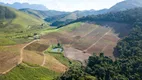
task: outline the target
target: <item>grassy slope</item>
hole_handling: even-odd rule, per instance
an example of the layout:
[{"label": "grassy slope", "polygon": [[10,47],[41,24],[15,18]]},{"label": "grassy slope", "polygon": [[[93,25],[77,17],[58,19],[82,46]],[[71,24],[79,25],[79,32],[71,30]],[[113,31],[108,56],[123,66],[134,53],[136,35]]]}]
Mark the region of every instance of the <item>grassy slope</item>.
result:
[{"label": "grassy slope", "polygon": [[12,22],[14,24],[19,24],[23,27],[28,27],[30,25],[41,25],[44,21],[43,20],[30,15],[24,13],[17,10],[11,9],[11,10],[15,12],[17,16],[16,17]]},{"label": "grassy slope", "polygon": [[43,18],[43,19],[47,16],[42,15],[40,12],[40,11],[29,9],[20,9],[20,11],[27,13],[31,15],[33,15],[39,18]]},{"label": "grassy slope", "polygon": [[65,21],[69,19],[72,20],[76,20],[78,16],[77,15],[76,13],[72,13],[68,15],[63,18],[60,19],[60,21]]},{"label": "grassy slope", "polygon": [[[54,78],[54,76],[58,75],[58,73],[56,73],[45,68],[32,68],[23,64],[22,64],[18,66],[12,70],[12,71],[5,75],[1,76],[0,75],[0,80],[32,80],[30,79],[35,80],[50,80]],[[34,30],[30,31],[30,30],[27,32],[19,33],[12,32],[11,34],[6,33],[4,32],[0,32],[1,33],[0,36],[3,36],[1,40],[6,41],[5,43],[7,44],[2,44],[5,45],[13,44],[18,43],[13,41],[13,37],[14,39],[15,37],[15,35],[21,36],[25,36],[25,34],[26,33],[27,36],[29,34],[27,33],[31,33],[35,31]],[[22,22],[21,26],[19,26],[23,28],[24,29],[28,27],[26,27],[27,25],[25,24],[26,22],[21,20],[26,20],[26,18],[27,20],[29,16],[21,12],[18,11],[14,12],[18,15],[17,16],[12,22],[13,24],[17,23],[17,21],[20,20],[18,23],[20,24],[21,21],[22,21]],[[58,32],[61,32],[65,30],[72,31],[72,30],[82,24],[80,23],[76,23],[69,25],[66,29],[66,27],[59,29],[55,29],[51,30],[47,29],[42,29],[42,33],[45,33],[43,34],[56,31]],[[68,59],[64,58],[63,55],[51,55],[53,56],[62,63],[68,65],[69,65],[69,63]],[[25,40],[26,40],[28,39],[21,38],[21,40],[16,37],[19,41],[20,40],[19,44],[20,43]],[[34,18],[33,20],[30,21],[35,21],[33,22],[38,23],[38,20],[37,22]],[[5,36],[10,36],[12,39],[9,38],[5,38]],[[27,22],[28,24],[32,25],[34,23]],[[22,17],[20,17],[20,14],[25,15]],[[8,41],[4,40],[5,39],[9,40]],[[11,41],[13,42],[7,43],[8,42]],[[13,9],[12,9],[12,10],[16,11]],[[40,24],[40,21],[39,22]]]},{"label": "grassy slope", "polygon": [[12,71],[5,75],[1,75],[0,78],[0,80],[51,80],[60,74],[54,72],[42,67],[37,67],[33,68],[35,67],[29,67],[31,66],[24,64],[22,64],[18,66],[12,70]]},{"label": "grassy slope", "polygon": [[61,54],[53,53],[47,53],[46,51],[46,54],[48,54],[54,57],[63,64],[67,66],[68,67],[75,65],[79,65],[80,67],[81,63],[80,62],[72,60],[67,59],[69,58],[64,57],[63,52],[62,54],[60,53]]},{"label": "grassy slope", "polygon": [[63,27],[58,30],[60,31],[71,31],[81,26],[82,23],[80,22],[76,22],[78,23],[74,23]]},{"label": "grassy slope", "polygon": [[[12,8],[6,7],[9,11],[9,15],[10,13],[14,13],[16,16],[16,17],[9,19],[10,18],[6,19],[8,18],[2,19],[0,17],[0,24],[1,22],[0,29],[0,45],[9,45],[18,43],[22,43],[26,41],[31,41],[27,38],[30,38],[27,36],[33,36],[34,33],[41,33],[42,31],[43,30],[49,27],[47,24],[41,25],[42,24],[45,22],[41,19],[31,15],[29,15],[20,11],[16,10]],[[0,8],[2,8],[5,6],[0,6]]]},{"label": "grassy slope", "polygon": [[54,32],[61,32],[61,33],[65,31],[71,31],[81,26],[82,23],[80,22],[76,22],[78,23],[74,23],[63,27],[58,29],[54,28],[49,28],[45,30],[43,30],[41,34],[43,35]]}]

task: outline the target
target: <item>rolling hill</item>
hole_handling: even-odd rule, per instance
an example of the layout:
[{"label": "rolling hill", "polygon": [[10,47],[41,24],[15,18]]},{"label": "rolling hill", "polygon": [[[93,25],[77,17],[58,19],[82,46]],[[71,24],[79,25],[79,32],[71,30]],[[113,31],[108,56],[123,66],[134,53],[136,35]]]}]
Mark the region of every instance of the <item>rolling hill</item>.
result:
[{"label": "rolling hill", "polygon": [[54,16],[46,18],[45,21],[53,23],[50,25],[53,26],[58,26],[63,23],[70,22],[79,18],[84,17],[82,16],[95,15],[100,14],[107,13],[107,9],[98,10],[98,11],[91,9],[93,10],[76,11],[72,12],[66,14]]},{"label": "rolling hill", "polygon": [[47,22],[53,21],[52,22],[51,26],[59,26],[64,23],[67,23],[82,17],[85,16],[92,15],[96,15],[108,13],[113,12],[126,11],[124,10],[132,9],[140,7],[142,7],[142,1],[140,0],[126,0],[121,2],[120,2],[116,4],[110,8],[109,9],[95,10],[90,10],[80,11],[76,11],[72,12],[67,15],[61,15],[64,16],[59,18],[58,16],[51,17],[50,19],[50,17],[45,19]]},{"label": "rolling hill", "polygon": [[32,15],[36,16],[36,17],[44,19],[44,18],[53,17],[54,16],[67,14],[69,12],[64,12],[52,10],[45,10],[47,11],[39,10],[35,10],[26,8],[24,9],[18,9],[21,11],[29,14]]},{"label": "rolling hill", "polygon": [[0,5],[1,10],[0,8],[1,13],[0,18],[1,16],[0,20],[2,20],[0,21],[4,23],[4,19],[6,21],[8,21],[9,18],[10,20],[9,24],[5,25],[6,27],[11,25],[11,24],[15,25],[13,24],[17,25],[21,25],[18,27],[22,26],[20,27],[25,27],[25,28],[29,26],[27,25],[38,25],[43,23],[44,21],[41,19],[39,19],[33,16],[28,15],[22,12],[12,8],[1,6]]},{"label": "rolling hill", "polygon": [[142,7],[142,0],[125,0],[123,1],[118,3],[110,8],[108,11],[109,12],[123,11],[129,9],[140,7]]},{"label": "rolling hill", "polygon": [[[0,43],[1,41],[0,45],[13,44],[14,44],[18,42],[23,42],[18,40],[22,40],[27,38],[25,37],[29,38],[27,36],[33,35],[35,33],[34,31],[38,32],[41,29],[38,29],[45,26],[43,24],[41,27],[41,24],[46,23],[43,20],[34,16],[29,15],[18,10],[11,8],[3,6],[0,6],[0,26],[1,24],[0,29]],[[28,34],[25,34],[26,33]]]}]

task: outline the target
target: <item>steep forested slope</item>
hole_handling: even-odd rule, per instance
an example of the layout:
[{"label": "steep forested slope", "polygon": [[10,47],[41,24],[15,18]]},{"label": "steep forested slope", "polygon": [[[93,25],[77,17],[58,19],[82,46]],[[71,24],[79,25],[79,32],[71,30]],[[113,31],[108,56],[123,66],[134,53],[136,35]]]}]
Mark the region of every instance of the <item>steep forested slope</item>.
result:
[{"label": "steep forested slope", "polygon": [[138,24],[136,25],[140,24],[138,25],[142,24],[142,17],[141,12],[142,14],[142,8],[134,8],[136,9],[131,9],[124,11],[116,12],[112,12],[105,14],[96,15],[92,15],[80,18],[76,20],[69,23],[64,23],[59,25],[61,26],[69,24],[76,22],[80,22],[81,20],[81,22],[88,21],[94,22],[95,21],[106,21],[117,22],[124,23],[133,24],[131,25]]},{"label": "steep forested slope", "polygon": [[109,13],[95,16],[89,16],[78,19],[77,21],[92,21],[90,20],[97,21],[111,21],[116,22],[131,23],[138,22],[142,21],[142,17],[141,12],[142,14],[142,8],[134,8],[136,9],[125,10],[127,11],[113,12]]}]

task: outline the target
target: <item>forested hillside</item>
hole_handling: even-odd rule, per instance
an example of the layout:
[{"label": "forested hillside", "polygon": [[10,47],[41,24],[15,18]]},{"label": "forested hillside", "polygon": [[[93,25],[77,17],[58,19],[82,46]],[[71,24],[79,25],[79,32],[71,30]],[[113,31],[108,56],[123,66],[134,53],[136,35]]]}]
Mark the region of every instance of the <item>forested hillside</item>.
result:
[{"label": "forested hillside", "polygon": [[90,16],[84,17],[77,20],[75,21],[109,21],[116,22],[127,23],[131,24],[138,23],[142,22],[142,17],[141,12],[142,14],[142,8],[134,8],[136,9],[125,10],[127,11],[113,12],[109,13],[95,16],[91,15],[93,16]]},{"label": "forested hillside", "polygon": [[[117,51],[118,49],[118,55],[119,53],[118,59],[117,59],[114,61],[110,59],[110,58],[103,55],[103,53],[100,53],[100,56],[96,56],[95,54],[88,59],[88,62],[87,67],[83,68],[72,68],[60,77],[58,80],[74,80],[72,79],[79,80],[86,80],[86,76],[90,76],[97,77],[98,80],[141,80],[142,78],[142,45],[142,29],[141,27],[138,27],[134,28],[130,35],[119,42],[116,48]],[[93,78],[89,78],[89,80],[94,80]]]},{"label": "forested hillside", "polygon": [[69,12],[65,14],[51,17],[47,17],[45,20],[45,21],[53,23],[50,25],[52,26],[60,26],[60,25],[68,23],[75,20],[84,16],[92,15],[96,15],[100,14],[107,13],[107,9],[104,9],[100,10],[89,10],[79,11]]},{"label": "forested hillside", "polygon": [[134,8],[136,9],[131,9],[124,11],[116,12],[112,12],[104,14],[96,15],[92,15],[80,18],[78,18],[78,19],[68,23],[64,23],[57,26],[59,27],[63,27],[62,26],[70,24],[76,22],[83,22],[90,21],[88,22],[92,21],[90,22],[101,21],[108,21],[112,22],[127,23],[133,25],[137,25],[135,24],[140,25],[142,24],[142,17],[141,12],[142,14],[142,8]]},{"label": "forested hillside", "polygon": [[[125,38],[118,43],[115,49],[116,52],[118,52],[113,54],[118,56],[117,57],[115,61],[114,61],[108,57],[104,56],[104,54],[100,52],[100,56],[96,56],[95,54],[88,59],[87,67],[75,68],[77,67],[70,68],[67,72],[57,79],[58,80],[86,80],[86,79],[91,80],[95,80],[94,77],[95,77],[99,80],[141,80],[142,78],[142,23],[142,18],[141,11],[142,13],[142,8],[137,8],[135,9],[129,10],[121,12],[104,14],[103,15],[93,16],[84,17],[77,20],[78,21],[108,21],[128,23],[132,25],[133,25],[131,33]],[[89,78],[85,76],[90,76],[89,79],[87,79]]]}]

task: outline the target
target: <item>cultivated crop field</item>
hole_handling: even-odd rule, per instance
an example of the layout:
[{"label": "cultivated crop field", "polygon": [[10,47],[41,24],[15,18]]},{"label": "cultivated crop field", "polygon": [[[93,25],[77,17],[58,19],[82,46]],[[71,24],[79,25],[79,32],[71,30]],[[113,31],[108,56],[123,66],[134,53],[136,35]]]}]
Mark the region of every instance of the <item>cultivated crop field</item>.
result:
[{"label": "cultivated crop field", "polygon": [[38,65],[48,68],[50,70],[57,72],[65,72],[67,69],[68,68],[64,65],[54,57],[52,56],[48,53],[45,54],[46,49],[48,48],[50,44],[49,45],[50,41],[49,43],[50,40],[46,40],[42,39],[41,40],[37,40],[37,41],[31,44],[26,47],[25,47],[23,55],[23,61],[27,63]]},{"label": "cultivated crop field", "polygon": [[[92,22],[94,23],[76,23],[68,25],[62,28],[61,28],[55,32],[49,34],[42,37],[43,38],[48,40],[49,39],[54,38],[54,40],[53,39],[52,43],[61,42],[63,45],[64,43],[64,48],[65,50],[64,55],[70,59],[77,60],[81,61],[82,62],[88,58],[91,54],[96,53],[98,55],[102,52],[107,56],[108,56],[114,59],[113,53],[114,49],[114,48],[119,40],[129,34],[130,29],[127,27],[131,26],[127,24],[123,24],[111,22],[96,22],[98,23]],[[57,41],[54,41],[55,39]],[[90,55],[85,55],[88,54]],[[125,36],[122,36],[123,35]],[[80,57],[77,57],[78,56]]]},{"label": "cultivated crop field", "polygon": [[[84,23],[78,22],[80,23],[74,23],[61,28],[55,30],[55,29],[48,31],[48,30],[43,32],[47,33],[46,32],[49,34],[43,35],[39,38],[41,39],[35,40],[29,43],[16,45],[6,46],[1,46],[0,49],[2,49],[0,53],[1,54],[0,59],[2,63],[0,63],[0,68],[1,68],[0,72],[4,72],[22,62],[29,64],[32,64],[41,66],[49,69],[50,70],[55,71],[59,73],[65,72],[72,63],[74,64],[74,60],[76,60],[85,64],[88,57],[92,55],[94,53],[96,53],[96,55],[99,55],[99,53],[103,52],[104,54],[105,55],[115,59],[113,55],[114,48],[119,40],[127,35],[126,31],[129,32],[129,25],[125,24],[115,23],[111,22],[91,23]],[[46,52],[49,46],[56,44],[58,43],[60,43],[63,45],[64,49],[64,50],[62,54],[55,54]],[[35,68],[37,67],[33,67],[31,68]],[[11,42],[10,42],[11,44],[13,43]],[[11,62],[12,60],[12,64]]]}]

